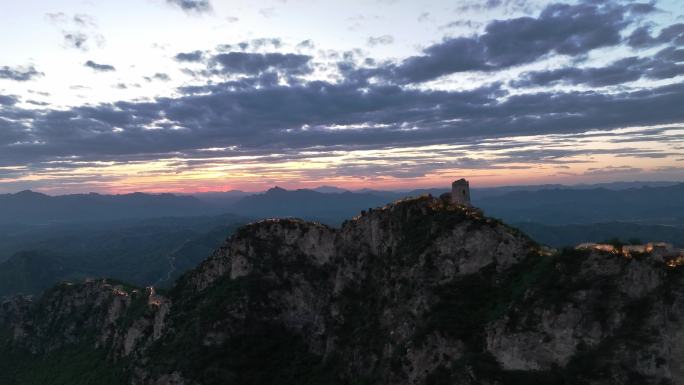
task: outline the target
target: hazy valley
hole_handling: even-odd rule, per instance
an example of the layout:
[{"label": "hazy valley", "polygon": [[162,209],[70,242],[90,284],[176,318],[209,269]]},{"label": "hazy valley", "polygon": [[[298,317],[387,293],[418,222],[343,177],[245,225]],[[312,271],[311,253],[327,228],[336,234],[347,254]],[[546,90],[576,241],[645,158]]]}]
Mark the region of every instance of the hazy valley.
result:
[{"label": "hazy valley", "polygon": [[[386,191],[351,192],[343,190],[287,190],[275,188],[262,193],[218,193],[189,196],[137,194],[114,196],[90,194],[52,197],[41,194],[25,192],[0,196],[0,210],[11,215],[3,215],[0,224],[0,296],[18,293],[37,294],[61,281],[94,277],[109,277],[140,285],[170,286],[177,277],[195,266],[239,226],[259,219],[292,217],[321,222],[335,227],[362,211],[405,197],[426,194],[438,196],[448,190],[437,189],[402,192]],[[666,242],[684,247],[684,184],[651,186],[621,184],[615,185],[570,187],[554,186],[480,189],[472,191],[474,204],[490,216],[498,218],[523,230],[539,243],[555,247],[571,246],[584,242],[600,242],[612,239]]]}]

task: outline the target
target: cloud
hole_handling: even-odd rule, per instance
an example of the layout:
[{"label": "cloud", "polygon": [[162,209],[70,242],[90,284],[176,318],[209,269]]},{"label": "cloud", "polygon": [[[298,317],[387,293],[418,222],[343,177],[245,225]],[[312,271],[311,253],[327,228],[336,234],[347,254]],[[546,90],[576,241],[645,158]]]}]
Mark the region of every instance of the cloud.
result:
[{"label": "cloud", "polygon": [[662,29],[657,36],[651,35],[651,26],[642,26],[635,29],[627,39],[628,45],[635,48],[647,48],[668,43],[673,43],[677,46],[681,46],[684,45],[684,23],[677,23]]},{"label": "cloud", "polygon": [[70,48],[77,49],[83,51],[88,51],[91,47],[90,42],[94,41],[97,47],[103,47],[105,40],[103,35],[95,33],[90,34],[80,31],[63,31],[64,45],[66,48]]},{"label": "cloud", "polygon": [[395,42],[393,36],[389,35],[383,35],[381,36],[373,37],[369,37],[367,41],[369,46],[385,45],[389,45]]},{"label": "cloud", "polygon": [[673,172],[680,173],[684,171],[684,168],[675,166],[662,166],[654,169],[653,171],[658,172],[663,172],[668,173]]},{"label": "cloud", "polygon": [[8,95],[4,95],[0,94],[0,106],[12,106],[18,102],[18,98],[16,96]]},{"label": "cloud", "polygon": [[116,70],[114,66],[106,64],[100,64],[96,63],[91,60],[86,61],[83,65],[92,69],[97,72],[109,72],[114,71]]},{"label": "cloud", "polygon": [[52,95],[48,92],[32,90],[28,90],[29,93],[38,95],[43,96],[47,96],[45,97]]},{"label": "cloud", "polygon": [[275,70],[284,72],[291,75],[304,74],[311,72],[311,68],[308,64],[313,57],[306,55],[287,53],[263,53],[230,52],[215,55],[212,59],[213,63],[218,66],[220,72],[227,73],[246,74],[255,75],[270,70]]},{"label": "cloud", "polygon": [[524,72],[520,78],[512,82],[514,87],[546,86],[559,83],[578,85],[583,84],[591,86],[606,86],[620,84],[638,80],[642,78],[657,79],[669,79],[684,74],[684,64],[680,64],[684,59],[684,49],[677,49],[673,47],[668,47],[649,57],[629,57],[618,60],[604,67],[589,67],[585,68],[571,67],[565,67],[552,70]]},{"label": "cloud", "polygon": [[44,102],[33,100],[26,100],[26,103],[33,104],[31,105],[41,106],[46,107],[44,106],[49,106],[50,104],[46,102]]},{"label": "cloud", "polygon": [[259,39],[254,39],[249,42],[242,42],[247,43],[256,50],[260,50],[265,47],[267,47],[275,49],[279,49],[282,45],[282,40],[278,38],[257,38]]},{"label": "cloud", "polygon": [[95,19],[91,16],[87,14],[76,14],[73,18],[74,23],[83,27],[92,27],[96,28],[97,26]]},{"label": "cloud", "polygon": [[20,67],[14,67],[2,66],[0,69],[0,79],[5,79],[23,82],[31,80],[45,75],[41,72],[37,71],[34,66]]},{"label": "cloud", "polygon": [[144,77],[145,80],[149,82],[154,81],[154,80],[166,82],[171,80],[171,78],[168,74],[164,73],[156,73],[153,75]]},{"label": "cloud", "polygon": [[[419,177],[442,170],[558,167],[568,163],[592,163],[591,155],[606,155],[629,163],[630,158],[670,159],[678,157],[674,144],[682,140],[682,133],[672,133],[673,126],[624,134],[623,127],[666,125],[684,122],[684,84],[639,84],[639,88],[620,87],[602,88],[642,79],[666,79],[683,74],[684,50],[676,45],[678,28],[667,27],[657,32],[646,29],[647,37],[665,45],[640,56],[629,49],[617,52],[623,56],[605,65],[588,64],[587,54],[595,49],[630,44],[639,16],[654,11],[648,4],[587,1],[572,5],[552,4],[533,17],[517,17],[489,22],[478,34],[447,38],[424,49],[421,54],[396,61],[375,61],[360,50],[321,53],[323,59],[282,50],[285,45],[279,38],[256,39],[205,50],[181,52],[172,57],[197,81],[181,87],[167,97],[76,106],[69,108],[24,108],[15,96],[0,96],[0,165],[28,167],[30,174],[55,172],[55,167],[75,169],[105,161],[123,165],[164,160],[179,168],[218,166],[239,162],[252,173],[276,173],[282,162],[314,158],[329,158],[353,152],[354,156],[324,170],[311,171],[307,176]],[[454,73],[470,71],[495,72],[557,56],[564,56],[549,63],[573,62],[576,66],[524,72],[514,84],[484,81],[468,90],[422,88],[411,85]],[[590,175],[640,172],[637,167],[588,168]],[[577,144],[594,142],[611,143],[610,148],[589,149]],[[166,72],[144,77],[148,81],[170,81]],[[60,23],[79,23],[64,14],[53,16]],[[313,49],[313,42],[306,40],[292,49]],[[391,41],[377,35],[369,45]],[[338,70],[314,79],[320,69]],[[588,89],[568,89],[565,85],[586,85]],[[122,89],[137,85],[120,83],[111,86]],[[510,1],[503,1],[495,7],[509,7]],[[496,154],[484,160],[478,153]],[[109,65],[93,63],[92,69]]]},{"label": "cloud", "polygon": [[89,38],[86,34],[79,32],[65,32],[63,35],[66,47],[74,48],[86,51],[88,49],[87,42]]},{"label": "cloud", "polygon": [[652,13],[658,11],[658,9],[655,5],[655,1],[647,3],[635,3],[627,4],[626,6],[629,12],[633,14],[639,15],[643,15]]},{"label": "cloud", "polygon": [[203,59],[203,55],[204,55],[202,51],[196,50],[196,51],[184,53],[179,53],[173,58],[177,61],[182,62],[201,62]]},{"label": "cloud", "polygon": [[643,151],[639,153],[626,153],[616,154],[616,157],[622,157],[620,158],[630,157],[638,158],[661,159],[668,157],[678,155],[678,153],[666,152],[653,152]]},{"label": "cloud", "polygon": [[282,47],[283,43],[280,38],[257,38],[247,41],[243,41],[236,44],[222,44],[217,47],[217,51],[222,52],[228,52],[236,50],[245,51],[249,49],[256,51],[261,50],[265,48],[272,49],[276,50]]},{"label": "cloud", "polygon": [[[582,133],[592,129],[607,129],[646,124],[666,124],[684,120],[684,112],[680,107],[684,92],[684,85],[679,84],[646,90],[605,94],[598,92],[545,92],[503,97],[500,85],[487,86],[469,91],[425,91],[379,85],[360,89],[352,84],[335,84],[319,81],[292,86],[265,83],[258,89],[246,80],[243,87],[237,82],[209,85],[175,98],[162,98],[146,102],[124,102],[78,107],[66,110],[28,111],[12,107],[1,112],[2,132],[13,139],[0,140],[0,162],[35,161],[75,156],[81,159],[157,159],[166,156],[193,156],[205,148],[225,147],[226,151],[214,153],[225,156],[283,153],[296,154],[302,151],[346,151],[358,149],[377,149],[416,146],[476,143],[482,139],[537,135]],[[32,130],[27,131],[23,124],[28,121]],[[19,142],[25,145],[9,145]]]},{"label": "cloud", "polygon": [[315,45],[313,41],[309,39],[306,39],[297,44],[297,46],[296,47],[300,49],[311,49],[315,48]]},{"label": "cloud", "polygon": [[476,29],[483,25],[482,24],[482,23],[476,21],[470,20],[457,20],[448,23],[439,27],[440,30],[450,29],[451,28],[464,27],[470,29]]},{"label": "cloud", "polygon": [[483,34],[470,37],[458,37],[447,39],[424,50],[423,55],[411,57],[388,69],[394,79],[401,82],[423,82],[453,73],[469,71],[493,71],[533,62],[547,55],[554,54],[574,57],[583,55],[594,49],[618,45],[621,41],[621,31],[630,24],[630,6],[596,2],[598,3],[560,4],[552,4],[543,9],[537,18],[525,17],[492,21],[486,26]]},{"label": "cloud", "polygon": [[211,4],[209,0],[167,0],[167,3],[180,7],[183,10],[187,12],[204,13],[211,12],[212,8]]},{"label": "cloud", "polygon": [[629,174],[634,174],[642,172],[644,169],[640,168],[624,165],[626,166],[609,166],[601,168],[589,168],[583,175],[591,175],[593,176],[600,175]]},{"label": "cloud", "polygon": [[46,13],[45,15],[48,20],[52,23],[58,24],[67,22],[68,18],[66,14],[62,12],[58,12],[54,13]]},{"label": "cloud", "polygon": [[62,12],[56,13],[47,13],[46,16],[51,23],[60,28],[64,41],[64,47],[86,51],[91,49],[90,42],[94,42],[99,47],[104,46],[105,40],[104,36],[97,31],[98,27],[94,17],[87,14],[75,14],[72,18]]},{"label": "cloud", "polygon": [[483,0],[470,1],[472,0],[465,1],[463,0],[458,2],[459,5],[454,9],[458,14],[466,12],[484,12],[503,8],[503,11],[507,13],[517,12],[521,11],[525,13],[531,13],[533,9],[539,7],[533,1],[525,0]]}]

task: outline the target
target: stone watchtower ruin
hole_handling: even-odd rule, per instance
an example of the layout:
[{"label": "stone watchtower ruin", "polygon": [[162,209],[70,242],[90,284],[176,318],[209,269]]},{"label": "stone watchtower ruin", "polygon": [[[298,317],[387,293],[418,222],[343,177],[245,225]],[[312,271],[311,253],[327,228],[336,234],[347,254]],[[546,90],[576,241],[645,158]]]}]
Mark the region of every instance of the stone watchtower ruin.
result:
[{"label": "stone watchtower ruin", "polygon": [[461,178],[462,179],[457,180],[452,183],[452,187],[451,200],[454,203],[463,205],[467,206],[471,206],[469,186],[469,182],[465,179]]}]

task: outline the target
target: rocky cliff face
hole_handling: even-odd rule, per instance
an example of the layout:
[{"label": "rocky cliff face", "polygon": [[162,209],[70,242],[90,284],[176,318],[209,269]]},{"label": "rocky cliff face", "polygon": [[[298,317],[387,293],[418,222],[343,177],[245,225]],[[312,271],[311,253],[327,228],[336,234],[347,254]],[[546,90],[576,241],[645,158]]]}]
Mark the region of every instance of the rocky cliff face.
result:
[{"label": "rocky cliff face", "polygon": [[684,296],[681,291],[682,271],[645,256],[627,259],[621,255],[568,251],[549,256],[521,233],[474,210],[429,197],[400,202],[363,213],[337,229],[297,220],[267,220],[244,227],[164,296],[104,280],[59,286],[35,302],[21,297],[4,302],[0,310],[0,328],[8,354],[25,354],[36,360],[57,355],[72,346],[104,353],[105,361],[115,368],[119,383],[146,385],[179,384],[570,384],[684,384],[684,322]]}]

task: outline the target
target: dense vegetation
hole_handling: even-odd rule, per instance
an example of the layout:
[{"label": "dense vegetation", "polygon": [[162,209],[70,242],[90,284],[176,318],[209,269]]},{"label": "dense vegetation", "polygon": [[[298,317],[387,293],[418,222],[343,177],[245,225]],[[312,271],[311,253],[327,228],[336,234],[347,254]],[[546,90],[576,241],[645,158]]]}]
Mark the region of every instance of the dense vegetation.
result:
[{"label": "dense vegetation", "polygon": [[78,346],[58,350],[45,355],[34,355],[28,352],[20,350],[10,350],[3,342],[0,346],[0,384],[8,385],[126,385],[126,375],[122,368],[108,360],[104,351],[94,349],[88,345]]},{"label": "dense vegetation", "polygon": [[112,277],[139,285],[171,286],[176,278],[202,261],[246,220],[239,217],[225,215],[217,217],[195,218],[164,218],[139,221],[110,222],[83,224],[40,226],[18,226],[0,235],[0,260],[7,259],[0,264],[0,297],[17,293],[36,294],[63,280],[80,280],[87,277]]},{"label": "dense vegetation", "polygon": [[[161,373],[174,367],[205,385],[241,384],[256,385],[333,384],[334,373],[324,370],[322,358],[311,353],[302,337],[285,329],[282,325],[257,318],[248,318],[238,322],[239,333],[232,333],[224,343],[208,344],[197,344],[210,329],[230,316],[230,307],[239,303],[250,308],[250,314],[275,314],[275,310],[269,300],[269,294],[280,287],[273,280],[246,277],[235,280],[224,278],[197,297],[174,297],[180,301],[175,306],[174,324],[177,329],[173,335],[155,345],[151,353],[152,359],[150,366]],[[183,351],[184,359],[178,360],[178,351]]]}]

